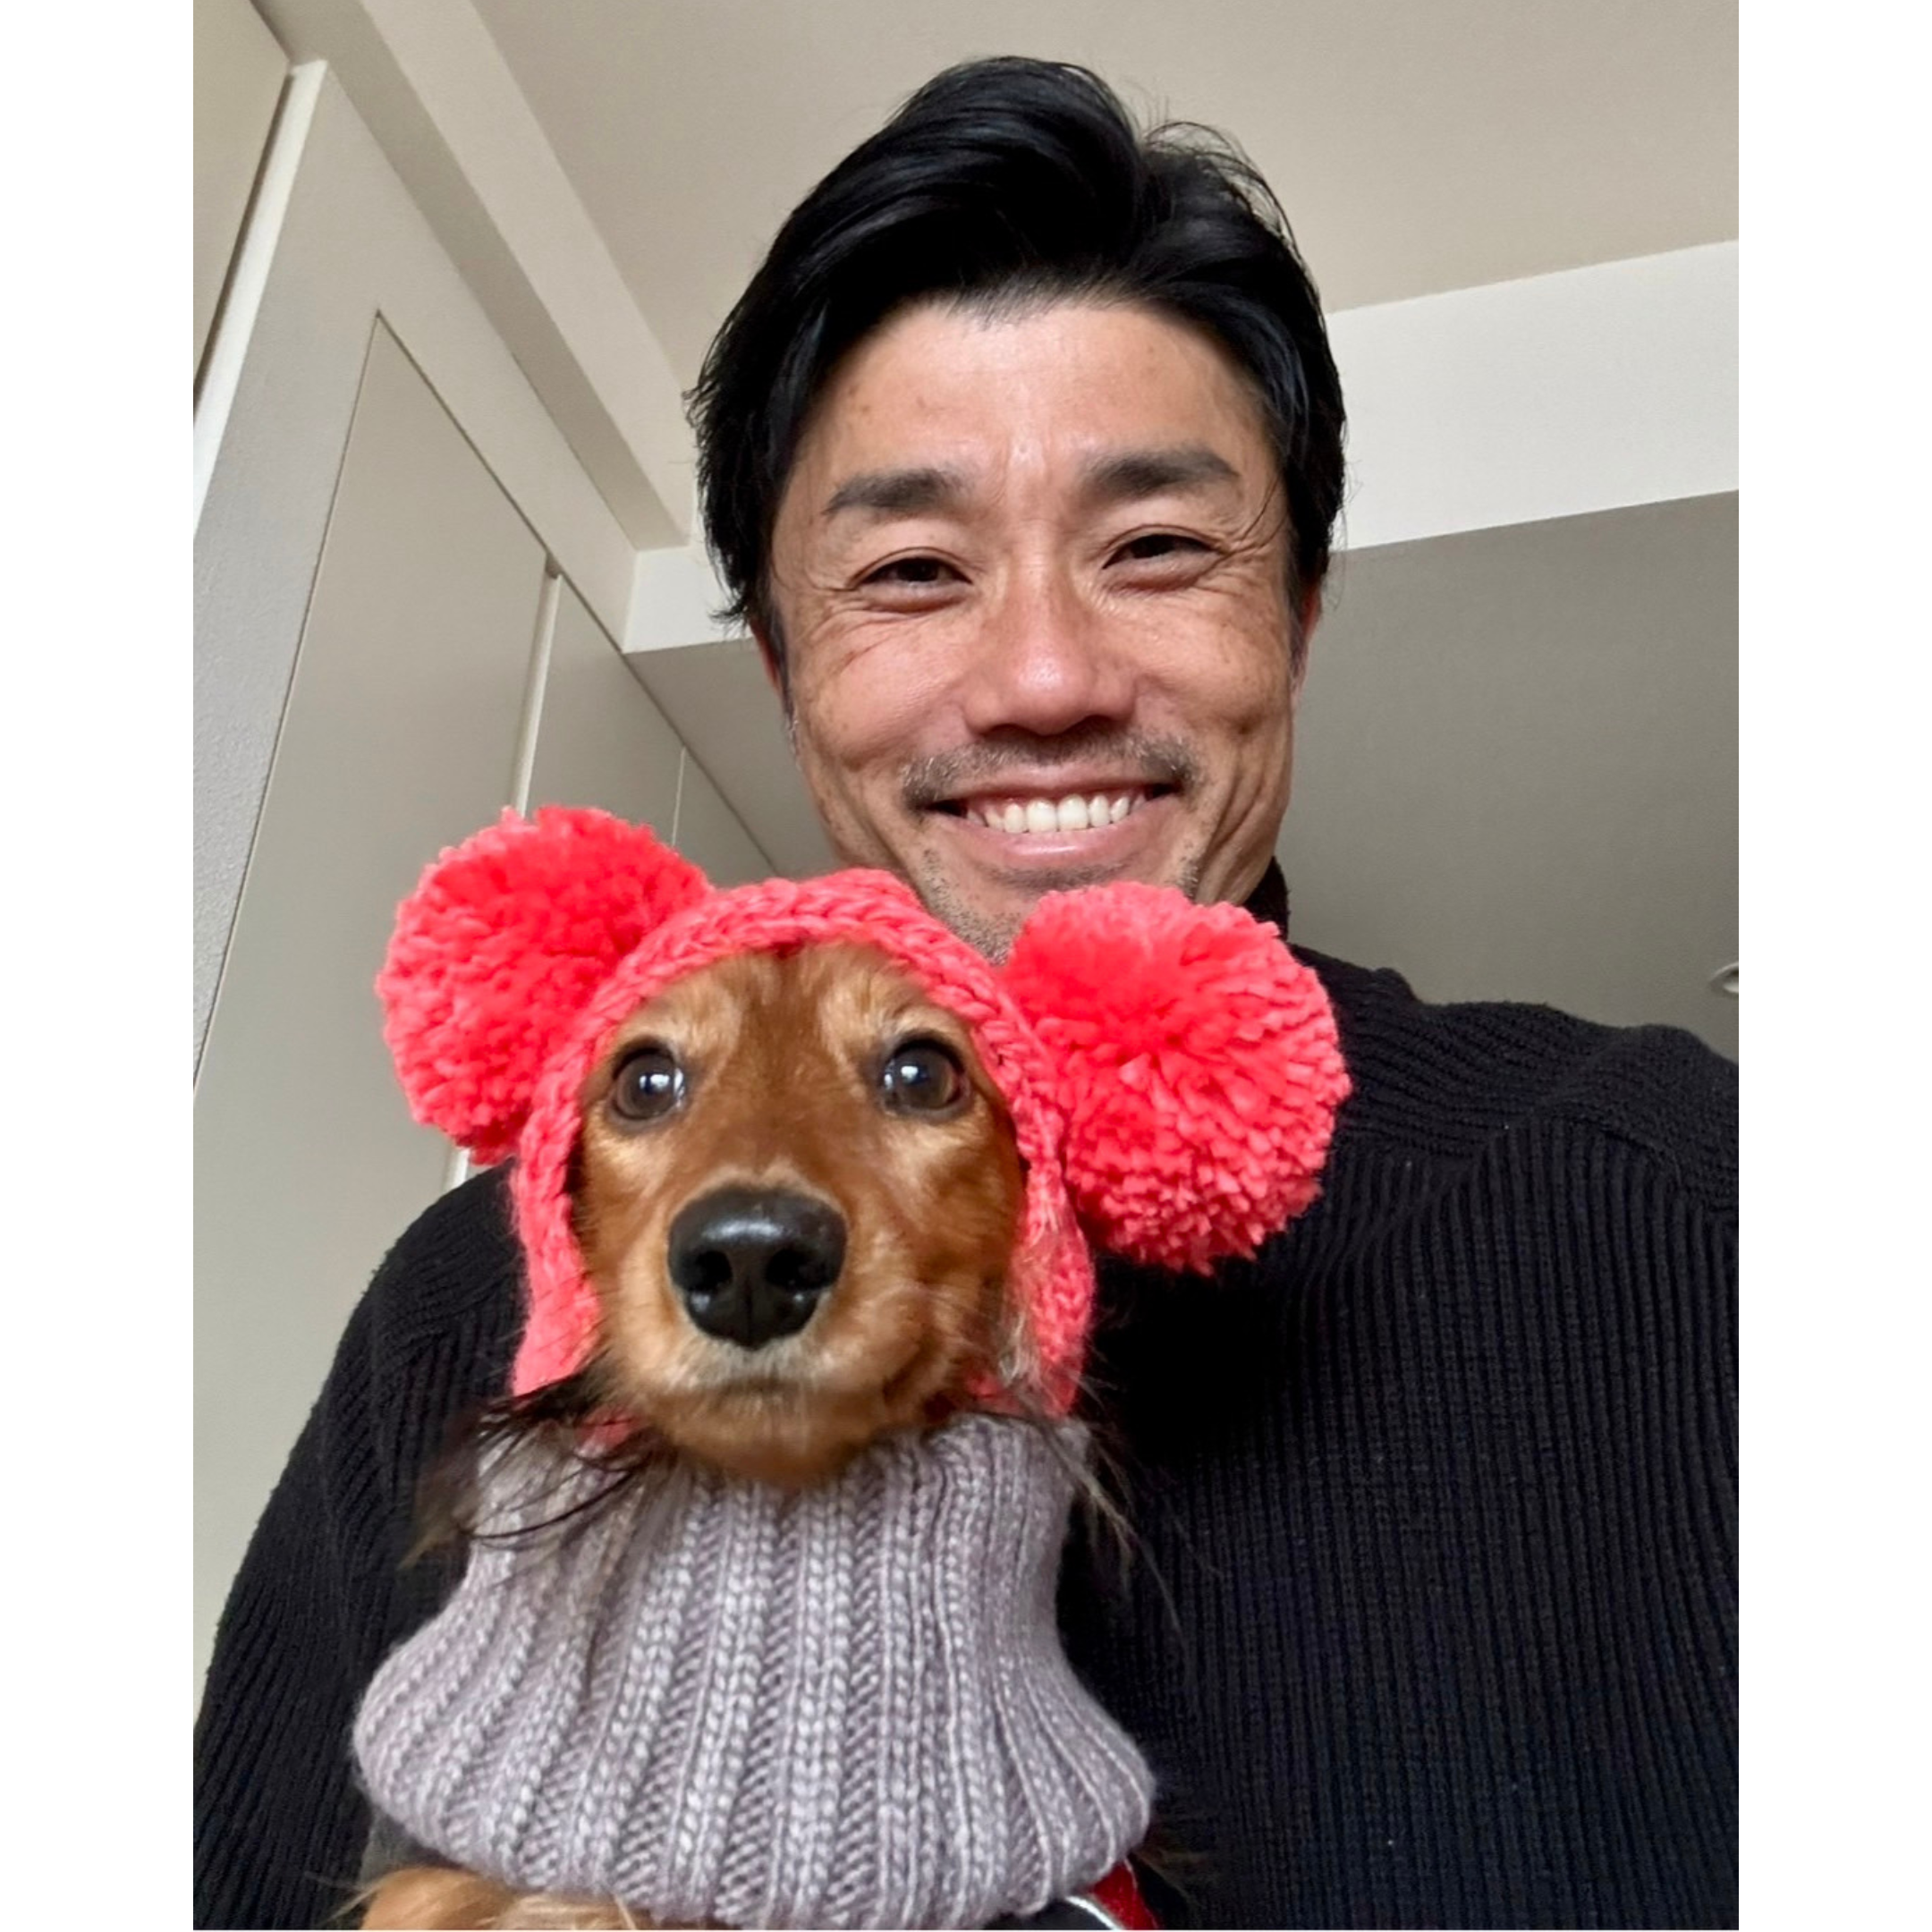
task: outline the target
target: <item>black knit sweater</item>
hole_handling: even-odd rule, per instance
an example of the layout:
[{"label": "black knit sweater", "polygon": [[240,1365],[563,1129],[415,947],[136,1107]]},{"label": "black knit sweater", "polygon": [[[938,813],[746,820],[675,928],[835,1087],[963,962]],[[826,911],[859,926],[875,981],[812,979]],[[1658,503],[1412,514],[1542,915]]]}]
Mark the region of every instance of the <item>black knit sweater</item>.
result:
[{"label": "black knit sweater", "polygon": [[[1148,1896],[1168,1926],[1720,1928],[1735,1924],[1734,1494],[1735,1068],[1680,1031],[1605,1029],[1532,1006],[1423,1004],[1397,979],[1305,953],[1332,994],[1353,1080],[1318,1206],[1257,1257],[1207,1283],[1106,1268],[1089,1401],[1133,1531],[1131,1555],[1102,1538],[1076,1539],[1063,1574],[1063,1622],[1072,1662],[1145,1749],[1161,1787]],[[352,1319],[334,1368],[256,1535],[225,1614],[197,1732],[197,1924],[210,1927],[323,1926],[349,1896],[368,1828],[346,1742],[354,1705],[380,1657],[435,1609],[448,1573],[403,1568],[417,1480],[458,1414],[504,1386],[520,1318],[519,1266],[498,1173],[445,1196],[402,1236]],[[1285,900],[1273,874],[1252,909],[1282,920]]]}]

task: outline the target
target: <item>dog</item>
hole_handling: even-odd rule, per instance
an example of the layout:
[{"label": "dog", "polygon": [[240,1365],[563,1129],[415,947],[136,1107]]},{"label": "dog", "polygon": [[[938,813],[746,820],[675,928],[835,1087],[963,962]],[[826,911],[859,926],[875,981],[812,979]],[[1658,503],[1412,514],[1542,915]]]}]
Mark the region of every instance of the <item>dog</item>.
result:
[{"label": "dog", "polygon": [[[1011,1118],[960,1023],[877,950],[845,944],[720,959],[665,989],[623,1024],[585,1084],[572,1181],[572,1223],[600,1308],[597,1347],[571,1396],[583,1419],[602,1424],[608,1451],[686,1456],[733,1477],[798,1489],[825,1481],[885,1435],[937,1428],[961,1412],[1009,1348],[1005,1279],[1021,1203],[1022,1174]],[[385,1877],[366,1899],[366,1928],[619,1927],[641,1923],[614,1902],[534,1897],[462,1870],[412,1865]]]},{"label": "dog", "polygon": [[487,1504],[452,1599],[380,1666],[355,1720],[356,1758],[378,1816],[462,1870],[416,1862],[384,1877],[363,1909],[367,1926],[631,1925],[640,1900],[665,1923],[1022,1925],[1090,1894],[1117,1916],[1070,1921],[1148,1925],[1127,1862],[1151,1820],[1152,1771],[1066,1664],[1053,1611],[1062,1541],[1088,1471],[1092,1430],[1076,1418],[1101,1250],[1184,1275],[1247,1253],[1313,1201],[1347,1075],[1320,981],[1247,913],[1131,881],[1043,898],[1002,961],[978,954],[883,872],[716,889],[648,831],[592,811],[546,807],[529,821],[511,814],[437,860],[403,906],[377,987],[398,1073],[415,1114],[487,1162],[515,1157],[508,1190],[525,1264],[527,1310],[506,1394],[480,1431],[476,1492]]}]

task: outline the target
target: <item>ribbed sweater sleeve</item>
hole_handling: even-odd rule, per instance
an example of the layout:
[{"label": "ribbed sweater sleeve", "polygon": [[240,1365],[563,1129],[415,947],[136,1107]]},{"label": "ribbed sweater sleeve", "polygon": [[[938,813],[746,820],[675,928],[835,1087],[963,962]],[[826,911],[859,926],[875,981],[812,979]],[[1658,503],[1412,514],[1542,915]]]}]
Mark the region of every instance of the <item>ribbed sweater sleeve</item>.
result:
[{"label": "ribbed sweater sleeve", "polygon": [[351,1320],[327,1379],[252,1539],[221,1620],[195,1734],[196,1920],[198,1927],[317,1927],[333,1923],[353,1894],[369,1818],[354,1783],[349,1745],[351,1724],[364,1687],[387,1649],[431,1614],[449,1579],[434,1565],[402,1566],[412,1536],[418,1477],[441,1451],[453,1419],[503,1385],[518,1310],[518,1262],[507,1229],[500,1175],[489,1173],[445,1198],[418,1220],[386,1259]]}]

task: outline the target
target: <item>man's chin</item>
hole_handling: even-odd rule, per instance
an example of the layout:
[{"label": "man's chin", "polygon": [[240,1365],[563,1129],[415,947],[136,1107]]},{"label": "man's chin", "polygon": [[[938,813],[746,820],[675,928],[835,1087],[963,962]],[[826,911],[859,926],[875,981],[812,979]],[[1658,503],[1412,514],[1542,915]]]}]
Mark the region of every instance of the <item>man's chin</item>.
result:
[{"label": "man's chin", "polygon": [[1003,863],[998,854],[962,862],[960,853],[934,852],[928,846],[911,883],[931,914],[988,958],[1004,961],[1020,930],[1041,898],[1051,893],[1083,889],[1128,879],[1177,886],[1193,897],[1199,870],[1177,859],[1162,863],[1162,856],[1148,850],[1087,855],[1073,852],[1028,857],[1023,864]]}]

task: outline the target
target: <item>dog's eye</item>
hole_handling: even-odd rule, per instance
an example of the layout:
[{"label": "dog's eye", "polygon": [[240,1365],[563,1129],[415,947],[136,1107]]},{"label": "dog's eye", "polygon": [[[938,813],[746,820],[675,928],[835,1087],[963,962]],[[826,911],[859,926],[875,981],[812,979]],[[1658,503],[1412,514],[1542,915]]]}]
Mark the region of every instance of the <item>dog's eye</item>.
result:
[{"label": "dog's eye", "polygon": [[608,1097],[610,1109],[625,1122],[644,1122],[662,1118],[676,1109],[685,1095],[684,1070],[665,1048],[647,1045],[627,1054],[615,1069]]},{"label": "dog's eye", "polygon": [[886,1105],[892,1111],[931,1116],[954,1114],[964,1107],[970,1092],[962,1064],[955,1053],[944,1043],[931,1038],[914,1038],[901,1043],[887,1055],[880,1074],[880,1087]]}]

